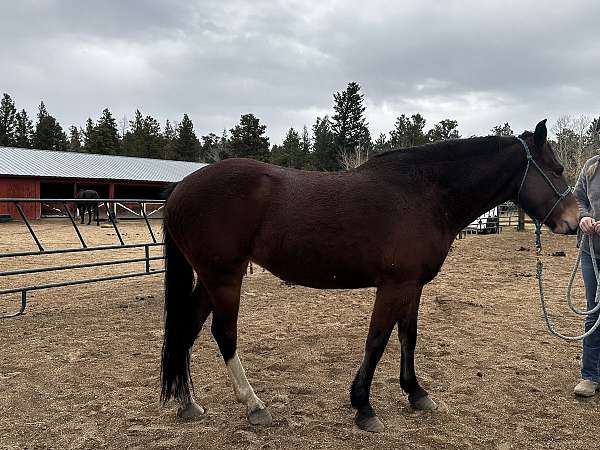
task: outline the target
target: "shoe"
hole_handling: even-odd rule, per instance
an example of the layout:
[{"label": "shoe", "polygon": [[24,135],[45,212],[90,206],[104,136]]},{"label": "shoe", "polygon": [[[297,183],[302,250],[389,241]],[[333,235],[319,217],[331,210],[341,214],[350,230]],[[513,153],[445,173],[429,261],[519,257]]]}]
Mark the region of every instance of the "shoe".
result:
[{"label": "shoe", "polygon": [[590,397],[594,396],[598,387],[598,383],[590,380],[581,379],[574,389],[574,394],[578,396],[586,397]]}]

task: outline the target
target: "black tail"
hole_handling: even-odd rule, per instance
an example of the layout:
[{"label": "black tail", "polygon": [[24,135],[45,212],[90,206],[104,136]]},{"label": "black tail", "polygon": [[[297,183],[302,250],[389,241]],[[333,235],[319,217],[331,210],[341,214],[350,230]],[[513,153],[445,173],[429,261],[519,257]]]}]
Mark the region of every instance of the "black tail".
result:
[{"label": "black tail", "polygon": [[[163,234],[164,238],[165,272],[164,284],[165,288],[165,324],[161,366],[161,400],[163,404],[174,397],[184,404],[189,402],[193,388],[190,372],[190,351],[197,334],[196,314],[194,314],[194,274],[193,269],[175,243],[168,229],[167,218],[165,216]],[[199,283],[196,289],[204,289],[203,284]]]}]

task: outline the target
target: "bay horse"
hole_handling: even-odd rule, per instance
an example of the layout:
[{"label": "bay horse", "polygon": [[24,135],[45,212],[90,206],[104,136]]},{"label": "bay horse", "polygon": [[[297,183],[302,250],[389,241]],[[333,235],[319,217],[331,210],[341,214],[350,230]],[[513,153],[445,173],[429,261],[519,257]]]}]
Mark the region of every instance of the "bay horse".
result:
[{"label": "bay horse", "polygon": [[97,191],[93,190],[88,190],[80,189],[77,194],[75,198],[85,200],[87,201],[78,201],[77,205],[81,218],[81,224],[84,224],[86,211],[88,212],[89,216],[87,225],[90,225],[92,220],[92,214],[94,215],[94,219],[99,226],[99,202],[93,199],[99,199],[99,195]]},{"label": "bay horse", "polygon": [[418,310],[423,287],[437,275],[457,234],[480,215],[500,203],[511,200],[519,204],[531,217],[543,222],[555,233],[574,234],[578,226],[578,206],[563,176],[563,170],[547,140],[546,120],[537,124],[534,133],[526,132],[519,137],[486,137],[451,140],[377,155],[356,169],[343,172],[327,173],[288,169],[248,159],[228,159],[200,169],[177,184],[166,203],[164,234],[166,264],[165,285],[165,326],[161,366],[162,404],[174,396],[179,403],[178,417],[197,418],[205,411],[194,399],[190,367],[191,348],[207,317],[212,313],[212,331],[231,378],[237,400],[245,404],[250,424],[271,425],[272,417],[247,380],[237,349],[237,325],[242,279],[249,261],[255,262],[283,280],[308,287],[329,289],[377,287],[362,363],[350,388],[351,405],[356,409],[355,422],[360,429],[378,433],[384,429],[370,402],[370,388],[375,370],[395,325],[401,342],[400,385],[414,409],[433,410],[437,406],[417,380],[414,363]]}]

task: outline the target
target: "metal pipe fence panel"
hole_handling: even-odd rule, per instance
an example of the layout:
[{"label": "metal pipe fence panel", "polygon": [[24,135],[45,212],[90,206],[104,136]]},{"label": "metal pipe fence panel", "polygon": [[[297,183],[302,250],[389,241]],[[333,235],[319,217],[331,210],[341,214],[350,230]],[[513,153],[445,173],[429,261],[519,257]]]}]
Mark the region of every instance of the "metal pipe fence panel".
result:
[{"label": "metal pipe fence panel", "polygon": [[[62,199],[3,198],[0,202],[13,204],[19,213],[20,219],[38,250],[0,252],[0,260],[14,258],[14,267],[0,272],[0,296],[20,293],[20,304],[17,312],[1,315],[0,318],[16,317],[24,313],[27,306],[27,293],[33,291],[98,282],[103,282],[164,273],[164,265],[153,267],[151,263],[164,260],[164,255],[153,256],[150,250],[154,248],[162,248],[163,244],[158,242],[150,220],[162,218],[156,213],[164,207],[165,200],[129,199],[93,199],[92,201],[103,205],[107,216],[104,220],[109,223],[118,240],[116,244],[90,246],[85,240],[77,224],[76,218],[77,204],[83,202],[90,203],[91,200]],[[59,205],[63,207],[54,211],[62,215],[74,230],[81,246],[53,249],[44,245],[32,223],[22,209],[21,204],[34,203]],[[2,286],[5,278],[19,276],[19,282],[24,276],[62,272],[75,272],[79,269],[88,269],[104,267],[115,267],[142,262],[143,269],[108,275],[69,279],[58,282],[50,282],[34,283],[26,281],[21,285],[8,288]],[[31,268],[22,268],[24,258],[46,255],[64,256],[75,254],[117,251],[124,250],[130,252],[143,251],[143,255],[130,255],[126,258],[113,259],[75,264],[41,265]],[[119,226],[121,219],[113,213],[119,205],[131,215],[126,220],[138,220],[145,225],[149,239],[141,243],[127,243]],[[139,213],[128,206],[132,205],[139,207]],[[2,235],[2,225],[0,225],[0,238]]]},{"label": "metal pipe fence panel", "polygon": [[[463,237],[467,234],[491,234],[500,233],[505,228],[512,228],[519,229],[519,207],[510,201],[497,206],[496,208],[480,217],[459,233],[458,239]],[[522,220],[522,225],[535,224],[527,215]]]}]

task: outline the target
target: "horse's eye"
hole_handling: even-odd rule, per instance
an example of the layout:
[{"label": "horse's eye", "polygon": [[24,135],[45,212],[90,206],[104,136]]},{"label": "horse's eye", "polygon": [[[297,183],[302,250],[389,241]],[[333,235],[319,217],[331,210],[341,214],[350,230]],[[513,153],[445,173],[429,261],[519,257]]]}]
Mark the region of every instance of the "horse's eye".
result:
[{"label": "horse's eye", "polygon": [[561,176],[562,175],[564,171],[564,167],[563,166],[559,166],[555,171],[558,176]]}]

